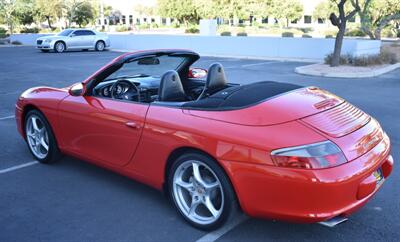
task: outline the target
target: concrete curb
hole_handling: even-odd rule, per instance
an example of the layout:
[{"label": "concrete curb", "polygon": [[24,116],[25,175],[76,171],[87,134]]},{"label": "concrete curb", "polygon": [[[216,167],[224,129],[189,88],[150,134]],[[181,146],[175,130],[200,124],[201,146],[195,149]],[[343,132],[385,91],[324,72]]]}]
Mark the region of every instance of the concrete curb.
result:
[{"label": "concrete curb", "polygon": [[363,73],[345,72],[325,72],[317,71],[310,69],[313,66],[318,64],[296,67],[295,70],[296,73],[305,75],[316,76],[328,77],[343,78],[362,78],[375,77],[389,72],[394,70],[398,68],[400,68],[400,63],[395,63],[397,64],[390,65],[385,67],[370,71],[362,72]]}]

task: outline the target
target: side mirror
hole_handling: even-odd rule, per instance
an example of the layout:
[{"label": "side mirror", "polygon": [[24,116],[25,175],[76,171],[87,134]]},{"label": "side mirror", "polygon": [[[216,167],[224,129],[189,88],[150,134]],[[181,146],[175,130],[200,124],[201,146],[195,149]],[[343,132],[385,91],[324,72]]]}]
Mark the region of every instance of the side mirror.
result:
[{"label": "side mirror", "polygon": [[69,88],[69,94],[72,96],[79,96],[83,95],[84,91],[84,89],[85,89],[83,84],[81,83],[77,83],[73,85]]},{"label": "side mirror", "polygon": [[75,37],[77,35],[73,33],[69,35],[71,36],[69,37]]},{"label": "side mirror", "polygon": [[188,77],[191,78],[202,78],[207,76],[207,70],[200,68],[193,68],[189,70],[189,72]]}]

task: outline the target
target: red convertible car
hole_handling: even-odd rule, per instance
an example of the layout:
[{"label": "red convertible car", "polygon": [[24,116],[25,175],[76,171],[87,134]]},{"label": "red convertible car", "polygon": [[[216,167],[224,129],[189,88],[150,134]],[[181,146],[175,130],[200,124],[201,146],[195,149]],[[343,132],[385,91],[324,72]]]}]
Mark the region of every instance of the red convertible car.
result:
[{"label": "red convertible car", "polygon": [[66,88],[35,87],[26,91],[19,97],[16,106],[16,119],[19,131],[26,141],[33,156],[42,163],[50,163],[59,159],[61,154],[71,155],[107,168],[166,192],[183,218],[196,227],[210,230],[221,226],[230,216],[237,205],[249,216],[308,223],[322,222],[328,225],[337,224],[361,207],[373,196],[391,173],[393,165],[389,138],[375,119],[341,98],[322,89],[268,81],[240,85],[228,83],[222,64],[214,63],[206,70],[190,67],[200,58],[197,53],[186,50],[157,50],[128,53],[115,59],[85,80]]}]

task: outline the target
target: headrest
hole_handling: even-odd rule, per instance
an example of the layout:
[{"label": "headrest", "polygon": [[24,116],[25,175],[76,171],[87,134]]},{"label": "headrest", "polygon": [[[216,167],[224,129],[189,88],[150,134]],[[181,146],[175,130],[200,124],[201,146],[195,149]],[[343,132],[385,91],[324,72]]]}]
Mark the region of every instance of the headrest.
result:
[{"label": "headrest", "polygon": [[170,70],[165,73],[161,78],[160,85],[158,92],[158,100],[161,101],[185,101],[186,97],[181,80],[178,73],[174,70]]},{"label": "headrest", "polygon": [[227,82],[225,74],[223,67],[220,63],[214,63],[209,67],[208,72],[206,83],[206,87],[208,90],[221,89],[226,86]]}]

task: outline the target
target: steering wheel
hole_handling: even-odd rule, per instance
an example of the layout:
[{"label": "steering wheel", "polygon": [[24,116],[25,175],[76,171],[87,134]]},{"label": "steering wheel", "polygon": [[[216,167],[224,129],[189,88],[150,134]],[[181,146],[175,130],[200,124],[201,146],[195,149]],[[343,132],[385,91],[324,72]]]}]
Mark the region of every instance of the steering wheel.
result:
[{"label": "steering wheel", "polygon": [[[121,99],[121,95],[128,93],[129,90],[134,90],[137,95],[137,100],[135,101],[139,102],[141,101],[140,94],[140,90],[136,85],[131,82],[127,80],[121,79],[122,80],[117,80],[112,86],[110,92],[111,90],[111,98],[116,99]],[[126,86],[129,86],[127,91],[120,94],[116,94],[116,89],[118,85],[123,83],[128,85]],[[130,97],[134,96],[131,93]]]}]

